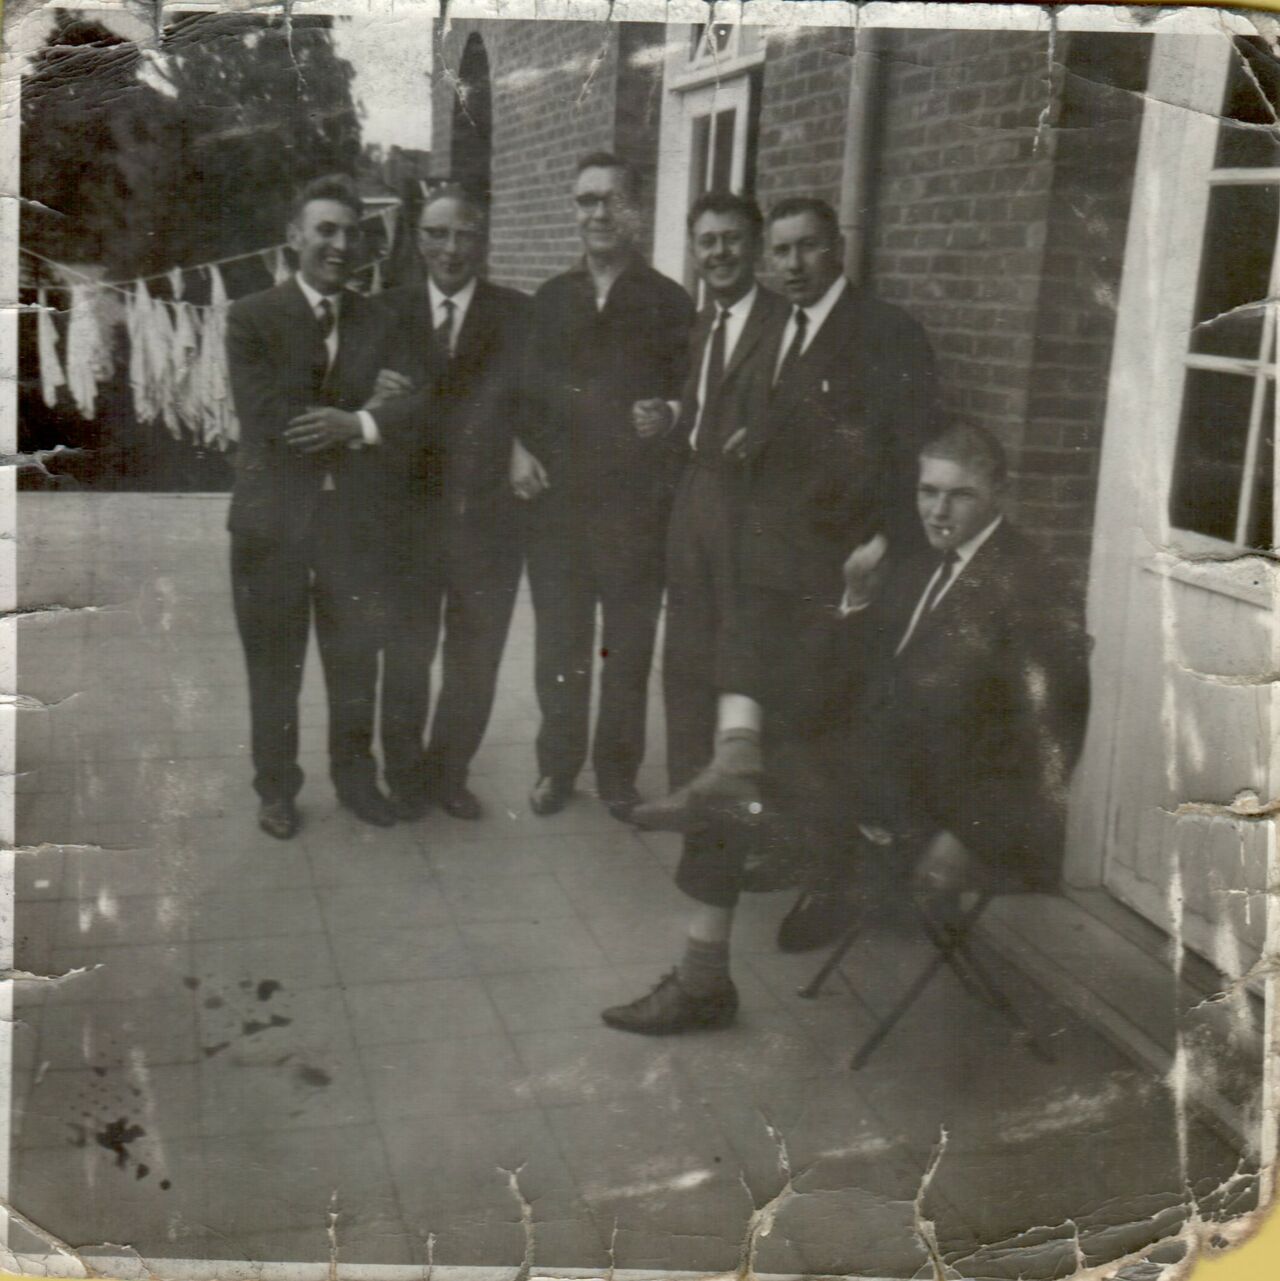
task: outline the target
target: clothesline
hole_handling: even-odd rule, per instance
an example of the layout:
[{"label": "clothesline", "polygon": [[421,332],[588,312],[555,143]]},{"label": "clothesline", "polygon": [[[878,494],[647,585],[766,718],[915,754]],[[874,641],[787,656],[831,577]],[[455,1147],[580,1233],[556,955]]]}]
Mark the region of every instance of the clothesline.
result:
[{"label": "clothesline", "polygon": [[[178,268],[128,281],[103,281],[22,246],[22,252],[59,270],[72,282],[64,286],[38,285],[37,340],[42,396],[48,409],[57,409],[63,392],[84,420],[95,418],[100,387],[117,376],[112,319],[103,315],[97,300],[107,291],[123,298],[124,324],[128,339],[127,376],[134,417],[142,424],[161,422],[173,438],[225,450],[238,439],[239,431],[231,396],[226,356],[226,315],[230,302],[221,269],[229,264],[258,257],[278,284],[292,275],[284,256],[285,245],[275,245],[187,268]],[[187,273],[204,272],[209,280],[209,304],[197,304],[183,298]],[[49,288],[63,288],[71,293],[63,337],[54,321],[57,313],[46,301]],[[390,244],[397,203],[365,214],[360,221],[382,218]],[[369,293],[381,292],[383,260],[377,258],[357,271],[372,271]],[[147,284],[167,280],[171,298],[154,297]]]},{"label": "clothesline", "polygon": [[[268,260],[271,255],[277,255],[287,248],[287,242],[237,254],[189,267],[176,266],[168,270],[125,281],[104,281],[24,246],[19,246],[20,252],[81,281],[91,288],[109,290],[127,297],[132,295],[139,284],[149,284],[161,280],[174,281],[175,275],[204,272],[210,273],[212,269],[257,257],[263,259],[269,270],[274,270]],[[391,218],[400,206],[398,201],[381,209],[362,214],[361,222],[382,219],[389,244],[392,238]],[[381,264],[376,259],[354,270],[358,274],[376,269]]]}]

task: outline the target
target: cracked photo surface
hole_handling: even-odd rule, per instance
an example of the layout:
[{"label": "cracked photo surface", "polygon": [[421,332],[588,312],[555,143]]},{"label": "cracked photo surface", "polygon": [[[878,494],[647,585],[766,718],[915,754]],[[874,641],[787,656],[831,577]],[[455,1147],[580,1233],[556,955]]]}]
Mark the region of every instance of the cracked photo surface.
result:
[{"label": "cracked photo surface", "polygon": [[805,1277],[1171,1281],[1253,1235],[1274,1199],[1277,1140],[1276,420],[1280,340],[1280,26],[1262,11],[768,2],[163,4],[5,5],[0,227],[4,295],[3,786],[12,803],[1,856],[4,1269],[23,1275],[182,1278]]}]

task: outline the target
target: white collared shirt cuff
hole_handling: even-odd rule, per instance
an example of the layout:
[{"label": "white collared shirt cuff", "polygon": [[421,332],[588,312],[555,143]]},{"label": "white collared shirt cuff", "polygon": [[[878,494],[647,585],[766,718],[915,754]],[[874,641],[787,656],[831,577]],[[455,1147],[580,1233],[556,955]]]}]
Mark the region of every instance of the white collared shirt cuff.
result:
[{"label": "white collared shirt cuff", "polygon": [[356,449],[368,446],[375,446],[381,443],[380,433],[375,420],[370,412],[366,410],[358,410],[357,414],[361,429],[361,439],[352,441],[351,448]]},{"label": "white collared shirt cuff", "polygon": [[841,618],[846,618],[854,614],[864,611],[869,605],[870,601],[864,601],[857,603],[850,603],[849,596],[847,590],[842,598],[838,609],[838,613]]}]

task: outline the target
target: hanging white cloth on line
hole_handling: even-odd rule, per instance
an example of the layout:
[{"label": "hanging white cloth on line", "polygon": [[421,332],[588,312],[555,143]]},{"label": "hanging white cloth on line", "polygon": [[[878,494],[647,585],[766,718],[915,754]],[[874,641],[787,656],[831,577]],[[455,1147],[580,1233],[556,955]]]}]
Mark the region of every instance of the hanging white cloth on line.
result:
[{"label": "hanging white cloth on line", "polygon": [[52,313],[48,305],[45,287],[41,287],[38,292],[37,341],[42,393],[46,407],[56,409],[59,390],[68,384],[58,353],[57,344],[58,336]]},{"label": "hanging white cloth on line", "polygon": [[95,418],[98,383],[112,376],[111,354],[104,336],[95,304],[97,291],[93,285],[80,284],[71,286],[71,302],[66,349],[66,369],[67,385],[79,412],[87,421]]}]

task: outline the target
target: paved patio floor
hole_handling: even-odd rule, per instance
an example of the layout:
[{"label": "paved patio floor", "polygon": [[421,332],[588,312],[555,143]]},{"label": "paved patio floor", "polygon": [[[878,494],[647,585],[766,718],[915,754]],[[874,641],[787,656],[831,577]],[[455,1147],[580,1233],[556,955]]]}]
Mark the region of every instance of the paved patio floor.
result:
[{"label": "paved patio floor", "polygon": [[[839,983],[812,1004],[794,996],[817,959],[779,955],[772,941],[787,895],[756,896],[745,903],[734,957],[744,1013],[733,1030],[656,1041],[602,1026],[599,1008],[644,991],[677,954],[684,911],[669,878],[677,843],[616,824],[592,795],[589,775],[563,815],[539,820],[525,804],[533,773],[532,619],[522,598],[504,666],[498,708],[472,778],[488,814],[474,825],[439,815],[381,832],[339,813],[325,775],[323,687],[313,653],[304,695],[305,831],[287,846],[258,833],[247,758],[247,698],[227,587],[223,498],[25,493],[18,502],[22,605],[39,611],[20,622],[17,965],[40,975],[84,971],[59,981],[18,984],[12,1203],[41,1228],[78,1247],[114,1241],[152,1258],[328,1260],[332,1227],[342,1263],[518,1265],[531,1256],[536,1273],[567,1269],[736,1270],[753,1213],[778,1198],[753,1262],[759,1273],[924,1274],[915,1198],[944,1129],[946,1150],[919,1204],[945,1258],[966,1276],[1055,1275],[1142,1245],[1177,1223],[1194,1194],[1209,1214],[1252,1195],[1229,1143],[1192,1121],[1183,1168],[1169,1093],[1010,969],[1004,974],[1016,1001],[1056,1049],[1056,1064],[1038,1063],[945,973],[862,1072],[847,1070],[848,1052],[926,955],[921,939],[888,924],[858,944]],[[661,710],[656,677],[644,791],[662,787]]]}]

